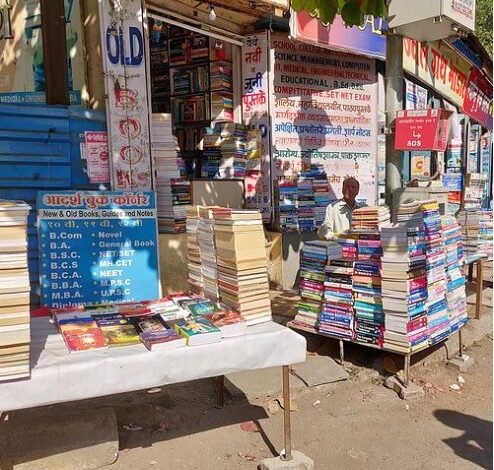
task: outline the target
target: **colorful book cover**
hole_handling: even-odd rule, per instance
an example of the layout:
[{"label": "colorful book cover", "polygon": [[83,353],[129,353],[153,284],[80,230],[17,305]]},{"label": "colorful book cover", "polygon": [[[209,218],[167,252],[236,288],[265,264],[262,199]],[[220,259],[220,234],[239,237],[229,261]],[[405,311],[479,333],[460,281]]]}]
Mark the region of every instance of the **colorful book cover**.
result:
[{"label": "colorful book cover", "polygon": [[109,347],[126,346],[140,343],[140,339],[134,327],[130,324],[117,324],[113,325],[103,326],[100,328],[102,333],[105,338],[107,343]]},{"label": "colorful book cover", "polygon": [[212,333],[216,333],[220,331],[217,327],[212,324],[207,318],[196,318],[191,315],[183,319],[178,321],[175,325],[176,330],[181,334],[187,337],[203,334]]},{"label": "colorful book cover", "polygon": [[76,352],[97,349],[106,347],[107,343],[105,338],[101,331],[97,326],[95,322],[82,322],[78,323],[68,323],[60,326],[60,329],[68,348],[70,352]]}]

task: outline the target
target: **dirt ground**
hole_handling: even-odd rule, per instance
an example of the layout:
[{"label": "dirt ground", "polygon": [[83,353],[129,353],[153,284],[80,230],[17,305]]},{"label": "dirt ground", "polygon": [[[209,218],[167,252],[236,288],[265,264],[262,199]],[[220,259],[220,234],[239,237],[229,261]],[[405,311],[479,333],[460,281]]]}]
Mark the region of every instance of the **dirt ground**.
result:
[{"label": "dirt ground", "polygon": [[[304,389],[292,395],[296,411],[291,413],[294,447],[313,459],[317,470],[336,469],[433,469],[438,470],[492,468],[492,336],[489,335],[466,351],[475,359],[475,366],[463,375],[464,384],[455,371],[443,364],[412,367],[412,380],[426,389],[426,398],[410,402],[401,401],[395,393],[383,387],[381,380],[363,381],[355,378],[335,384]],[[222,409],[215,409],[214,383],[209,379],[165,388],[154,393],[129,394],[110,404],[116,408],[120,431],[121,452],[117,461],[109,470],[180,469],[214,470],[253,469],[263,459],[277,454],[282,448],[282,410],[272,415],[267,407],[273,397],[251,400],[226,397],[226,406]],[[455,384],[459,386],[459,391],[449,387]]]}]

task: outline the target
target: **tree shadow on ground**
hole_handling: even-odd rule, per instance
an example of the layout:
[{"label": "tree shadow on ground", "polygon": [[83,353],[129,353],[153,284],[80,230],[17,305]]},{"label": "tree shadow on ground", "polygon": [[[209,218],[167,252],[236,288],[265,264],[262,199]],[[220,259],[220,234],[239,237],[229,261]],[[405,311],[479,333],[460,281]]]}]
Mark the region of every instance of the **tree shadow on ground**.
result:
[{"label": "tree shadow on ground", "polygon": [[493,446],[493,430],[492,421],[484,420],[473,416],[450,410],[441,409],[434,412],[434,416],[442,423],[451,428],[463,431],[463,434],[454,438],[443,439],[443,441],[452,448],[456,455],[483,468],[488,470],[492,469],[493,454],[492,450]]}]

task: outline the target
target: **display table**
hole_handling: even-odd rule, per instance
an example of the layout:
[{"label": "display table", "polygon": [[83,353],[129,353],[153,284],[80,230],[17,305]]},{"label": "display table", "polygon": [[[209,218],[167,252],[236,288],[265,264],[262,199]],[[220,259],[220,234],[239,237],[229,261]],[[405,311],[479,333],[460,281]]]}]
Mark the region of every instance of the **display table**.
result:
[{"label": "display table", "polygon": [[[304,362],[306,358],[306,341],[304,337],[274,322],[269,322],[249,327],[246,335],[224,339],[220,342],[201,346],[185,347],[164,351],[149,351],[142,345],[74,353],[69,353],[61,336],[47,317],[31,318],[31,379],[0,383],[0,411],[10,411],[139,390],[209,377],[220,377],[235,372],[279,366],[283,366],[283,395],[288,398],[284,403],[289,405],[289,365]],[[291,458],[290,425],[289,406],[285,406],[285,442],[286,456]]]},{"label": "display table", "polygon": [[475,254],[477,255],[472,255],[465,258],[465,265],[468,266],[468,281],[472,283],[473,277],[473,268],[476,263],[476,292],[475,315],[475,319],[480,319],[481,310],[483,301],[483,262],[488,260],[487,255],[483,254]]}]

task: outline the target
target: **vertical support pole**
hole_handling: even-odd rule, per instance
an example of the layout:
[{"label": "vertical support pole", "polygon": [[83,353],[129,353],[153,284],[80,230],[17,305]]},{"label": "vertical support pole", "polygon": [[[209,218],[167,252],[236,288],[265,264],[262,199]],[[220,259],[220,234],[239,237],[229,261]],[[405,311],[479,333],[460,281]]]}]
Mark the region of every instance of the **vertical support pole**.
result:
[{"label": "vertical support pole", "polygon": [[344,343],[342,339],[340,339],[339,342],[340,359],[340,363],[344,368]]},{"label": "vertical support pole", "polygon": [[216,377],[216,407],[219,408],[223,408],[224,406],[224,375],[222,375]]},{"label": "vertical support pole", "polygon": [[459,350],[459,352],[458,354],[461,359],[463,356],[463,352],[462,335],[462,330],[461,327],[458,331]]},{"label": "vertical support pole", "polygon": [[386,119],[386,125],[387,129],[386,140],[386,192],[387,204],[392,208],[392,197],[394,190],[402,188],[403,168],[403,159],[402,152],[395,150],[394,146],[395,136],[394,132],[396,111],[403,110],[403,82],[404,78],[403,73],[403,36],[394,34],[387,34],[386,50],[385,91]]},{"label": "vertical support pole", "polygon": [[66,39],[65,16],[64,0],[41,0],[40,3],[44,64],[44,68],[46,81],[46,104],[66,105],[70,104],[69,98],[67,46]]},{"label": "vertical support pole", "polygon": [[468,267],[468,282],[472,282],[473,280],[473,263],[470,263]]},{"label": "vertical support pole", "polygon": [[409,379],[410,359],[410,354],[406,354],[404,357],[404,383],[405,387],[408,387],[409,385]]},{"label": "vertical support pole", "polygon": [[483,298],[483,260],[479,259],[476,263],[477,264],[476,275],[476,296],[475,315],[475,319],[480,319],[481,310],[482,306]]},{"label": "vertical support pole", "polygon": [[290,413],[290,398],[289,375],[289,366],[283,366],[282,371],[282,385],[284,412],[284,447],[285,451],[284,455],[280,456],[281,460],[288,461],[293,460],[292,451]]}]

